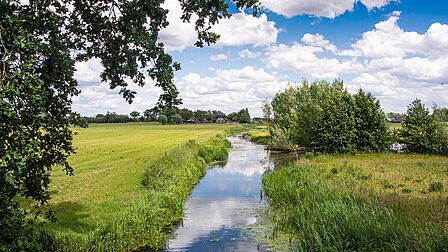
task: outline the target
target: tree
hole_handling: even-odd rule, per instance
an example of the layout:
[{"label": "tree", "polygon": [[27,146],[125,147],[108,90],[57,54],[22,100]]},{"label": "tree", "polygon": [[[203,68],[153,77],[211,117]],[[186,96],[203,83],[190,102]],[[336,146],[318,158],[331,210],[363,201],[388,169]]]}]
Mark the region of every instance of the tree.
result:
[{"label": "tree", "polygon": [[266,99],[266,100],[262,102],[262,108],[263,116],[267,121],[269,123],[271,122],[272,116],[272,107],[270,102]]},{"label": "tree", "polygon": [[429,111],[419,99],[416,99],[408,106],[407,115],[402,125],[402,128],[400,132],[406,150],[410,152],[421,153],[437,153],[448,154],[447,150],[448,146],[447,133],[443,125],[437,122],[434,117],[430,115]]},{"label": "tree", "polygon": [[130,114],[130,115],[134,120],[138,120],[137,119],[140,115],[141,114],[137,111],[132,111]]},{"label": "tree", "polygon": [[163,115],[159,115],[158,118],[158,122],[159,122],[163,125],[165,125],[168,121],[168,119],[165,115],[161,114]]},{"label": "tree", "polygon": [[178,114],[177,114],[173,116],[173,122],[177,124],[181,124],[183,121],[182,117]]},{"label": "tree", "polygon": [[186,108],[184,108],[179,110],[179,114],[182,118],[184,120],[188,120],[192,118],[193,116],[193,111],[190,110]]},{"label": "tree", "polygon": [[370,93],[366,93],[360,89],[357,94],[354,95],[355,107],[356,132],[355,143],[358,150],[371,151],[376,151],[385,149],[387,146],[387,132],[388,128],[385,115],[378,100]]},{"label": "tree", "polygon": [[[67,174],[73,174],[73,169],[66,160],[75,150],[72,144],[73,133],[69,126],[84,126],[83,120],[71,109],[72,97],[80,94],[74,76],[75,62],[98,58],[104,67],[101,77],[102,81],[109,83],[112,90],[117,88],[127,102],[132,102],[136,92],[129,88],[128,79],[140,86],[144,86],[146,76],[155,81],[155,85],[163,90],[156,105],[161,108],[170,108],[181,103],[173,80],[174,72],[181,68],[164,49],[164,45],[158,41],[160,30],[168,25],[167,18],[167,11],[161,7],[162,1],[137,0],[133,1],[77,1],[73,0],[61,1],[54,0],[21,2],[17,0],[0,1],[0,107],[0,202],[1,244],[14,242],[21,235],[13,231],[24,223],[23,215],[16,214],[19,208],[16,198],[21,196],[34,200],[39,204],[45,204],[50,196],[48,192],[51,168],[55,165],[62,165]],[[195,45],[199,47],[216,42],[220,36],[210,31],[210,26],[217,23],[220,19],[230,17],[229,6],[227,0],[208,1],[181,1],[183,13],[181,21],[188,22],[194,14],[197,18],[195,24],[198,40]],[[257,0],[235,0],[236,8],[241,9],[253,8],[253,14],[257,13],[258,7]],[[10,216],[18,216],[13,222]]]},{"label": "tree", "polygon": [[249,123],[251,122],[251,118],[248,110],[247,108],[245,109],[241,109],[238,113],[238,122],[243,123]]}]

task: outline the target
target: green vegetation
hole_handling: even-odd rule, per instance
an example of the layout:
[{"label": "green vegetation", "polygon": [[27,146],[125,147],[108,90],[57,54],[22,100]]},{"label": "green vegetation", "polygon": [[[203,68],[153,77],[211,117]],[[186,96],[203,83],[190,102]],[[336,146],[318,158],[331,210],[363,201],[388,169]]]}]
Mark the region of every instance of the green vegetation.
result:
[{"label": "green vegetation", "polygon": [[[131,104],[137,93],[129,87],[131,82],[140,87],[145,86],[148,78],[162,91],[156,106],[164,111],[169,111],[172,107],[182,103],[177,89],[173,82],[174,72],[180,70],[180,64],[174,61],[170,55],[165,52],[164,43],[159,42],[159,31],[168,26],[166,9],[162,7],[163,1],[150,2],[142,1],[99,1],[89,2],[50,0],[46,1],[0,1],[0,32],[1,43],[0,58],[0,128],[0,244],[15,244],[15,249],[34,249],[19,240],[28,233],[29,216],[19,205],[18,200],[24,197],[40,205],[47,204],[49,197],[49,186],[52,167],[61,164],[69,175],[73,171],[66,159],[74,152],[72,143],[73,135],[69,127],[83,125],[79,115],[71,109],[73,98],[80,93],[74,74],[76,63],[98,58],[103,67],[100,75],[101,81],[109,84],[111,89],[116,89]],[[228,2],[224,0],[216,1],[182,1],[182,14],[177,22],[191,22],[191,17],[195,17],[194,27],[197,34],[197,48],[216,43],[220,36],[210,29],[221,20],[232,16]],[[234,4],[241,10],[250,9],[255,17],[260,9],[257,0],[235,0]]]},{"label": "green vegetation", "polygon": [[448,155],[448,131],[445,127],[444,123],[438,120],[440,118],[436,115],[431,115],[428,109],[416,98],[408,107],[407,115],[402,125],[402,128],[398,130],[398,134],[400,137],[400,141],[405,144],[405,149],[410,152],[419,153],[435,153]]},{"label": "green vegetation", "polygon": [[[169,231],[168,227],[172,228],[183,213],[177,211],[183,207],[183,201],[172,201],[189,193],[192,187],[200,178],[196,165],[195,160],[189,159],[190,153],[197,152],[200,147],[218,145],[220,152],[219,158],[224,157],[221,141],[216,139],[206,144],[208,140],[224,129],[235,130],[224,125],[169,125],[165,126],[142,123],[132,123],[128,124],[94,124],[86,129],[78,129],[78,134],[73,142],[78,148],[77,153],[68,160],[74,167],[76,176],[67,176],[58,167],[53,171],[50,191],[53,197],[46,209],[54,212],[57,222],[44,224],[43,231],[35,235],[48,234],[37,242],[51,244],[54,248],[69,250],[85,250],[119,248],[135,248],[142,245],[160,246]],[[189,177],[185,183],[176,183],[177,189],[169,188],[176,192],[183,191],[183,193],[170,199],[143,186],[141,182],[146,166],[151,167],[162,159],[182,151],[182,160],[191,165],[183,169],[178,169],[178,173],[172,175],[177,179]],[[159,183],[167,183],[174,177],[165,177],[172,167],[167,167],[160,176]],[[194,139],[198,144],[185,145],[186,141]],[[162,215],[172,207],[174,215]],[[141,231],[141,234],[124,235],[131,234],[130,230]],[[156,221],[150,219],[157,215]]]},{"label": "green vegetation", "polygon": [[409,154],[377,153],[375,154],[341,155],[320,155],[301,160],[297,164],[266,175],[263,180],[264,188],[273,209],[274,230],[276,234],[284,233],[289,234],[296,248],[305,251],[339,251],[344,250],[367,251],[442,251],[448,249],[448,218],[446,207],[448,192],[443,185],[448,185],[448,158],[440,156],[429,156]]},{"label": "green vegetation", "polygon": [[251,141],[263,144],[267,144],[270,142],[271,136],[269,131],[267,127],[265,126],[260,126],[256,128],[248,131],[247,130],[247,135],[248,137]]},{"label": "green vegetation", "polygon": [[387,146],[387,127],[385,115],[381,108],[378,100],[369,93],[364,93],[361,89],[356,95],[351,95],[344,87],[342,81],[336,80],[331,83],[324,81],[317,81],[311,84],[305,80],[300,87],[291,87],[283,92],[277,93],[272,102],[272,113],[265,103],[262,108],[266,117],[274,113],[271,132],[272,140],[270,144],[273,149],[298,149],[304,152],[309,151],[331,153],[338,153],[353,152],[357,150],[370,151],[384,150]]}]

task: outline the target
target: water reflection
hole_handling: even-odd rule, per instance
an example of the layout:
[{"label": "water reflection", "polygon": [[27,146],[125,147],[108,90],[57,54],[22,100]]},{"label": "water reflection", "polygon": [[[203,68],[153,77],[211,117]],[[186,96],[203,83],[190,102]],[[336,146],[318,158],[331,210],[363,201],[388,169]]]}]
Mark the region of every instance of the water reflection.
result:
[{"label": "water reflection", "polygon": [[[245,234],[242,227],[256,223],[256,211],[262,203],[261,196],[261,181],[263,173],[285,162],[286,157],[279,157],[275,154],[269,155],[262,145],[255,144],[247,141],[240,136],[233,136],[228,138],[232,143],[232,148],[229,154],[229,161],[224,165],[217,165],[208,170],[206,175],[195,188],[186,204],[186,212],[183,224],[176,232],[176,238],[169,241],[167,251],[233,251],[237,250],[244,251],[255,251],[264,250],[257,243]],[[293,160],[289,156],[287,160]]]}]

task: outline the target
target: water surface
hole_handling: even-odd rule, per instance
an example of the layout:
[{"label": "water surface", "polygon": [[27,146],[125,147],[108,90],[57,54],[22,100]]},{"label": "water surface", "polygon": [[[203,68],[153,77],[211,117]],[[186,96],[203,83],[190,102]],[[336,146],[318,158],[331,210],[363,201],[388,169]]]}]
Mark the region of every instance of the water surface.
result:
[{"label": "water surface", "polygon": [[182,224],[175,233],[175,238],[169,241],[167,251],[261,251],[269,249],[259,243],[247,233],[247,227],[257,221],[258,211],[267,203],[263,200],[261,180],[264,173],[275,168],[279,164],[283,165],[286,160],[294,159],[294,156],[282,154],[268,154],[263,145],[252,143],[244,139],[240,134],[228,138],[232,144],[232,148],[229,152],[229,158],[227,163],[210,167],[205,176],[195,188],[186,204],[185,217]]}]

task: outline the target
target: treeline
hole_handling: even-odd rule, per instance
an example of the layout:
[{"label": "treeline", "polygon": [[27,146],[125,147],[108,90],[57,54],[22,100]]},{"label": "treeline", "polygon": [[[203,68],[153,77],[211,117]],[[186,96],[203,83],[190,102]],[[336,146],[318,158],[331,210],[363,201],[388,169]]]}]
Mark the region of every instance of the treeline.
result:
[{"label": "treeline", "polygon": [[[405,149],[411,152],[426,153],[442,153],[447,154],[448,142],[446,124],[442,123],[440,117],[441,112],[430,113],[420,101],[416,100],[410,105],[404,118],[402,128],[389,131],[385,114],[381,108],[380,103],[374,96],[361,90],[352,96],[345,88],[342,81],[336,80],[331,83],[324,81],[317,81],[310,84],[305,80],[300,87],[291,87],[284,91],[276,94],[271,103],[264,105],[263,112],[268,119],[272,114],[271,140],[270,147],[274,149],[281,149],[298,150],[306,152],[341,153],[361,151],[378,151],[388,149],[391,143],[402,143]],[[444,108],[436,111],[446,111]]]},{"label": "treeline", "polygon": [[112,112],[108,112],[105,114],[98,114],[93,117],[81,117],[88,123],[112,123],[143,122],[159,122],[163,124],[172,123],[170,124],[191,123],[224,122],[232,122],[247,123],[251,122],[251,118],[248,109],[246,108],[239,111],[228,114],[218,110],[197,110],[195,111],[185,108],[180,109],[175,107],[170,109],[166,109],[163,111],[157,108],[148,109],[142,112],[134,111],[127,115],[123,115]]}]

